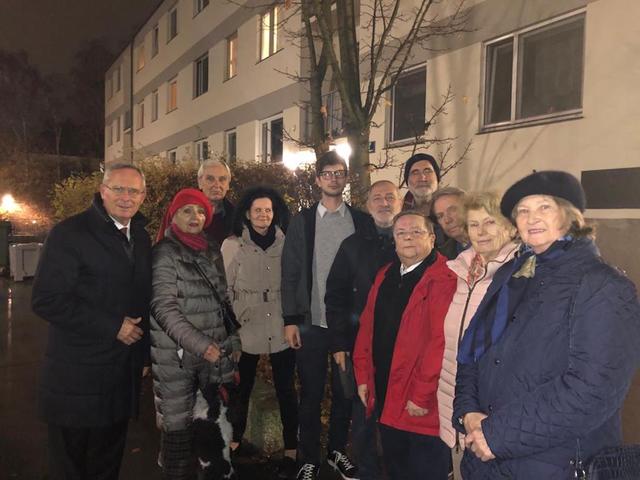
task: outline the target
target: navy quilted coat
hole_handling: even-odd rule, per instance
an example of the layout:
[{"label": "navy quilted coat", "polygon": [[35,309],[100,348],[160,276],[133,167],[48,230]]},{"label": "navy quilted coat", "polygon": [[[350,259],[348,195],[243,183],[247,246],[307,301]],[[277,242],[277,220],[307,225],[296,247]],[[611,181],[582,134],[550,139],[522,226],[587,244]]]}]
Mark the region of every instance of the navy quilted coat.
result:
[{"label": "navy quilted coat", "polygon": [[[482,423],[483,433],[496,459],[483,464],[469,449],[463,454],[462,471],[465,480],[504,479],[532,480],[573,478],[573,464],[579,439],[583,458],[588,458],[602,448],[621,444],[620,409],[639,361],[640,341],[640,306],[634,285],[621,273],[604,263],[590,239],[577,240],[561,257],[539,263],[523,297],[502,336],[477,362],[458,366],[453,420],[455,429],[465,432],[456,419],[469,412],[483,412],[489,416]],[[485,313],[504,275],[510,269],[508,264],[498,271],[477,313]]]}]

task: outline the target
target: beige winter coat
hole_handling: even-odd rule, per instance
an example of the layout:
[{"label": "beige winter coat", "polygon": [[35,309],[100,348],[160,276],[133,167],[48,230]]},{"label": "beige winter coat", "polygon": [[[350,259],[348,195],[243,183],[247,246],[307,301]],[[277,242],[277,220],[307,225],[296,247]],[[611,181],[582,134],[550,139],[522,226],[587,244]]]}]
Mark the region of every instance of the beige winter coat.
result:
[{"label": "beige winter coat", "polygon": [[497,270],[514,257],[517,247],[516,243],[508,242],[494,259],[488,262],[482,276],[472,285],[468,284],[467,280],[470,264],[476,253],[472,247],[462,252],[455,259],[447,261],[447,265],[458,277],[456,290],[444,322],[445,344],[444,355],[437,393],[440,422],[440,438],[450,447],[454,447],[456,433],[452,426],[453,402],[457,369],[457,362],[458,344],[485,294]]},{"label": "beige winter coat", "polygon": [[232,300],[234,311],[242,327],[239,329],[243,351],[252,354],[263,354],[274,353],[284,350],[288,346],[285,340],[282,314],[280,284],[281,280],[281,258],[284,241],[284,233],[276,227],[275,241],[265,252],[251,240],[248,230],[245,226],[241,237],[231,236],[224,241],[221,248],[229,290],[229,295]]}]

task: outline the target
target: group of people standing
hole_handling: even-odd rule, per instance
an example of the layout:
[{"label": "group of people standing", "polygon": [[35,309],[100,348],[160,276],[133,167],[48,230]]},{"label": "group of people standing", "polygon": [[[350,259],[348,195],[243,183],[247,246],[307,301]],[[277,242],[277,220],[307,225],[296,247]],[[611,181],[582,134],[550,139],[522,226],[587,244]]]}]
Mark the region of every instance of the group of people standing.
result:
[{"label": "group of people standing", "polygon": [[[118,478],[129,417],[135,415],[143,366],[151,362],[161,449],[158,461],[167,479],[190,478],[194,471],[192,420],[197,394],[210,384],[228,386],[228,411],[233,430],[229,440],[232,457],[252,449],[243,438],[259,357],[268,354],[280,410],[285,450],[278,477],[315,480],[324,461],[343,479],[446,480],[573,478],[577,467],[604,447],[621,444],[620,409],[639,359],[640,306],[634,284],[599,257],[592,228],[583,219],[587,199],[577,179],[566,172],[535,172],[512,185],[502,197],[493,192],[466,193],[455,187],[441,187],[438,161],[424,152],[411,156],[404,165],[405,198],[393,182],[382,180],[371,184],[364,213],[342,200],[348,177],[347,163],[333,151],[317,158],[315,180],[321,196],[319,202],[291,216],[284,200],[272,187],[256,186],[244,192],[235,206],[226,199],[232,172],[223,161],[205,161],[198,171],[198,188],[178,191],[168,207],[153,249],[139,209],[145,194],[144,174],[133,165],[109,165],[90,209],[55,226],[47,239],[33,289],[33,310],[51,324],[41,383],[40,410],[48,426],[51,479]],[[331,401],[326,458],[322,459],[321,408],[329,378]]]}]

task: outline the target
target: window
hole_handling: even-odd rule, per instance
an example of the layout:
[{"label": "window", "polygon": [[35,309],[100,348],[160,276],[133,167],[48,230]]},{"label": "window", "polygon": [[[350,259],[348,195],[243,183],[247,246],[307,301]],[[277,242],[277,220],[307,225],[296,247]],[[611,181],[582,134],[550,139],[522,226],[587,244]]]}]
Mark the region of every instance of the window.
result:
[{"label": "window", "polygon": [[167,152],[167,157],[170,162],[174,164],[177,163],[177,149],[173,149],[168,151]]},{"label": "window", "polygon": [[121,138],[121,118],[119,114],[116,119],[116,142],[119,142]]},{"label": "window", "polygon": [[110,124],[106,126],[106,133],[107,141],[107,145],[110,146],[113,144],[113,125],[111,122]]},{"label": "window", "polygon": [[227,38],[227,60],[226,79],[233,78],[237,73],[237,41],[238,39],[237,32],[235,32]]},{"label": "window", "polygon": [[167,43],[177,36],[178,32],[178,16],[177,7],[173,7],[169,12],[168,17],[168,34]]},{"label": "window", "polygon": [[205,160],[209,159],[209,148],[207,139],[201,139],[203,140],[196,141],[195,144],[196,159],[201,162]]},{"label": "window", "polygon": [[225,148],[226,160],[233,165],[236,161],[237,155],[236,130],[232,129],[225,132]]},{"label": "window", "polygon": [[209,63],[208,54],[205,55],[196,60],[194,64],[194,97],[197,97],[207,92],[208,90]]},{"label": "window", "polygon": [[572,15],[559,20],[555,19],[542,25],[538,25],[485,44],[485,85],[483,125],[488,126],[516,123],[536,119],[580,113],[582,106],[583,65],[584,47],[584,14]]},{"label": "window", "polygon": [[426,67],[423,65],[404,72],[399,76],[395,85],[392,90],[391,124],[390,129],[390,142],[395,142],[404,140],[417,138],[424,134],[425,127],[426,83]]},{"label": "window", "polygon": [[283,146],[283,118],[279,116],[264,120],[261,124],[261,154],[263,162],[268,163],[282,162]]},{"label": "window", "polygon": [[113,95],[113,85],[111,79],[112,78],[107,78],[105,88],[106,86],[106,91],[107,99],[111,99]]},{"label": "window", "polygon": [[277,42],[278,28],[278,10],[277,6],[272,7],[260,17],[260,60],[263,60],[276,52],[278,48]]},{"label": "window", "polygon": [[114,73],[115,92],[119,92],[121,89],[121,68],[122,67],[118,66]]},{"label": "window", "polygon": [[151,97],[151,121],[153,122],[157,120],[158,119],[159,105],[159,98],[158,91],[157,89],[152,92]]},{"label": "window", "polygon": [[127,110],[124,115],[124,131],[127,131],[131,129],[132,121],[132,119],[131,110]]},{"label": "window", "polygon": [[137,130],[144,128],[145,117],[144,100],[138,103]]},{"label": "window", "polygon": [[343,135],[342,111],[340,95],[338,91],[335,91],[324,96],[323,101],[326,111],[325,131],[329,133],[333,139]]},{"label": "window", "polygon": [[145,64],[145,56],[144,43],[142,43],[138,46],[137,53],[137,64],[136,62],[137,71],[139,71],[144,68]]},{"label": "window", "polygon": [[167,105],[167,113],[177,109],[177,77],[168,82]]},{"label": "window", "polygon": [[156,25],[153,27],[152,34],[152,50],[151,54],[152,58],[156,56],[158,54],[159,50],[159,27],[160,26]]},{"label": "window", "polygon": [[209,5],[209,0],[194,0],[194,16],[201,12],[201,11]]}]

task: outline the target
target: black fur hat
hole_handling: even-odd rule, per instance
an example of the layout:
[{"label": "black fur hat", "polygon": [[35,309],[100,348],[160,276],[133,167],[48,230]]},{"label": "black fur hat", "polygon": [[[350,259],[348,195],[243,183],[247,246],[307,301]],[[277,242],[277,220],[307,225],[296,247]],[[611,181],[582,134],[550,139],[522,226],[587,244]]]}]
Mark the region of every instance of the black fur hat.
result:
[{"label": "black fur hat", "polygon": [[500,205],[502,214],[507,218],[511,219],[511,215],[513,210],[520,200],[529,195],[548,195],[565,199],[575,206],[579,211],[584,212],[586,205],[586,198],[585,193],[578,179],[569,173],[561,171],[540,171],[529,175],[516,182],[505,192]]},{"label": "black fur hat", "polygon": [[430,162],[433,168],[437,178],[438,182],[440,182],[440,168],[437,162],[434,157],[428,154],[424,153],[416,153],[407,160],[404,167],[404,183],[408,185],[408,180],[411,167],[417,162],[422,161],[426,161]]}]

